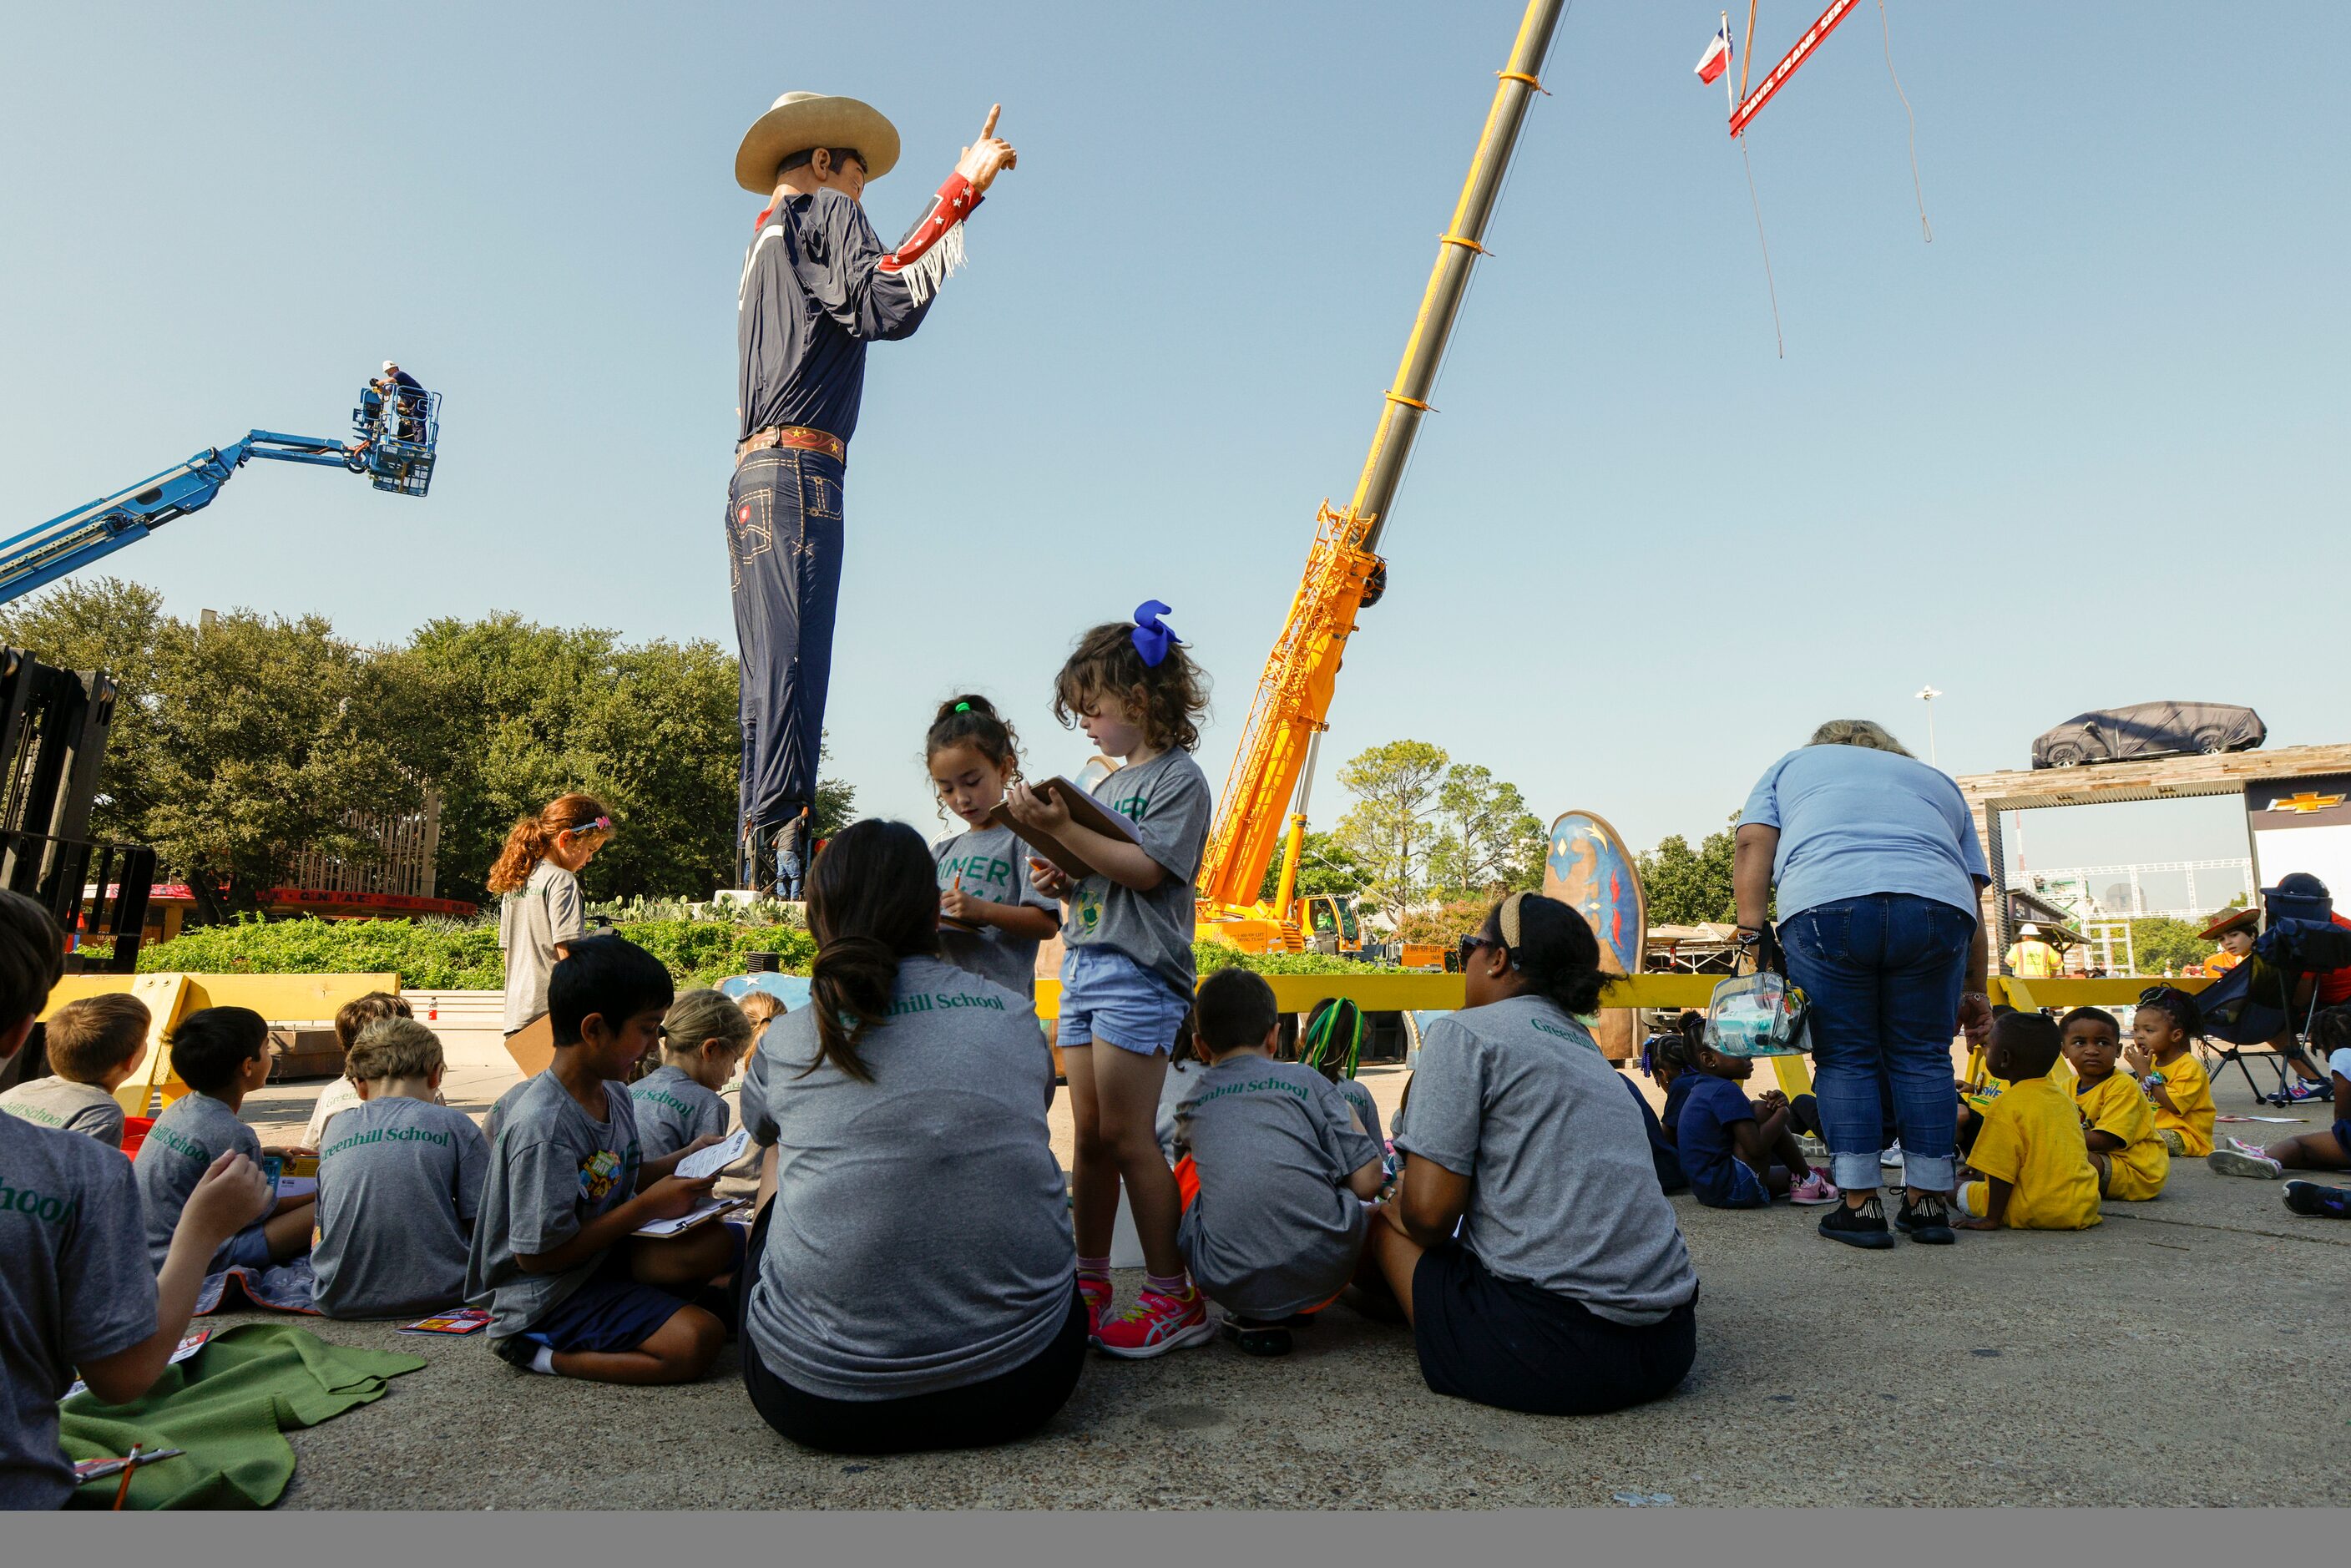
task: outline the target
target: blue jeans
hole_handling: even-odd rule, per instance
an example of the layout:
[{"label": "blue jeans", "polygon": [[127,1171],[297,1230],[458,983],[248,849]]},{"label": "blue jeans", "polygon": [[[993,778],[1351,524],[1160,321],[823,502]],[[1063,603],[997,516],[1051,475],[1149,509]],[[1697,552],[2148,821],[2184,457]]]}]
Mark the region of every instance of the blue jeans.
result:
[{"label": "blue jeans", "polygon": [[794,819],[813,801],[823,727],[843,547],[844,464],[823,453],[772,447],[748,455],[737,467],[730,486],[726,521],[740,662],[739,715],[743,743],[739,790],[739,825],[772,828]]},{"label": "blue jeans", "polygon": [[1949,1054],[1976,919],[1975,913],[1912,894],[1876,894],[1814,906],[1782,922],[1780,932],[1790,977],[1807,993],[1819,1119],[1832,1155],[1832,1178],[1841,1188],[1867,1189],[1879,1186],[1884,1130],[1881,1084],[1890,1091],[1894,1118],[1903,1146],[1907,1186],[1946,1192],[1952,1185],[1957,1101]]}]

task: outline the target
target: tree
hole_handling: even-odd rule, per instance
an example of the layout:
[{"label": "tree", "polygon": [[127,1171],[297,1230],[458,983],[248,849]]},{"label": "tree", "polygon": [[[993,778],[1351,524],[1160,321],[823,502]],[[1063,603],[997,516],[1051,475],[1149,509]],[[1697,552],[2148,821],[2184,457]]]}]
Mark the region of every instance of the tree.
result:
[{"label": "tree", "polygon": [[116,680],[119,694],[97,782],[89,831],[97,838],[144,841],[144,813],[157,798],[150,767],[155,756],[155,714],[161,700],[154,671],[158,631],[164,622],[161,594],[150,588],[111,577],[78,580],[0,609],[0,643],[29,652],[54,667],[107,674]]},{"label": "tree", "polygon": [[[1321,894],[1354,893],[1365,887],[1367,878],[1360,859],[1336,834],[1309,831],[1303,837],[1295,893],[1300,896]],[[1258,897],[1270,904],[1278,895],[1283,856],[1279,852],[1270,859]],[[1281,847],[1286,850],[1286,837]]]},{"label": "tree", "polygon": [[1366,750],[1347,762],[1337,774],[1340,784],[1356,797],[1356,804],[1342,818],[1335,834],[1363,864],[1368,886],[1386,907],[1401,908],[1418,901],[1426,882],[1426,863],[1431,834],[1426,825],[1440,808],[1439,792],[1450,758],[1442,748],[1418,740],[1396,740]]},{"label": "tree", "polygon": [[1651,924],[1689,925],[1734,923],[1737,917],[1732,876],[1736,816],[1733,826],[1708,835],[1695,851],[1682,834],[1668,835],[1654,850],[1639,854],[1638,864]]},{"label": "tree", "polygon": [[1432,894],[1441,899],[1458,900],[1489,897],[1516,890],[1537,890],[1542,883],[1548,836],[1543,823],[1529,810],[1516,785],[1496,779],[1487,767],[1455,763],[1447,773],[1438,792],[1438,812],[1444,826],[1428,848],[1427,876]]},{"label": "tree", "polygon": [[2199,938],[2195,925],[2167,917],[2147,917],[2130,921],[2134,964],[2138,973],[2151,975],[2168,972],[2178,974],[2212,956],[2218,944]]}]

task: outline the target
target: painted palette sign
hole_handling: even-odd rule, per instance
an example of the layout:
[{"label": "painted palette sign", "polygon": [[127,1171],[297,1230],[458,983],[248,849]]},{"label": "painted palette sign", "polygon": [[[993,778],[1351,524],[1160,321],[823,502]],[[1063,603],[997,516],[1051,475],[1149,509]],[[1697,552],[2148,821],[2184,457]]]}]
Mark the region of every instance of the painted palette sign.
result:
[{"label": "painted palette sign", "polygon": [[[1593,813],[1571,810],[1559,816],[1551,826],[1542,893],[1574,907],[1592,926],[1600,942],[1603,969],[1618,974],[1641,973],[1646,955],[1646,900],[1634,856],[1609,822]],[[1633,1009],[1604,1009],[1595,1032],[1604,1052],[1613,1060],[1625,1060],[1636,1051],[1636,1018]]]}]

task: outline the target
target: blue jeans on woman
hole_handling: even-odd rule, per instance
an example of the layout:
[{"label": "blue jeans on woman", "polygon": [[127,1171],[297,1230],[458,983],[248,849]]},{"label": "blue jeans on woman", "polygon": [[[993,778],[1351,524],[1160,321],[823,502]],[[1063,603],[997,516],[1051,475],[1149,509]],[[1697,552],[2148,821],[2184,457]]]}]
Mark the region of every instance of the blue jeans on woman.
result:
[{"label": "blue jeans on woman", "polygon": [[1975,913],[1913,894],[1876,894],[1819,904],[1782,921],[1780,936],[1790,978],[1806,993],[1819,1120],[1832,1153],[1832,1178],[1841,1188],[1867,1189],[1879,1186],[1884,1132],[1880,1079],[1889,1089],[1904,1155],[1906,1185],[1923,1191],[1948,1191],[1952,1184],[1957,1100],[1949,1053],[1976,922]]}]

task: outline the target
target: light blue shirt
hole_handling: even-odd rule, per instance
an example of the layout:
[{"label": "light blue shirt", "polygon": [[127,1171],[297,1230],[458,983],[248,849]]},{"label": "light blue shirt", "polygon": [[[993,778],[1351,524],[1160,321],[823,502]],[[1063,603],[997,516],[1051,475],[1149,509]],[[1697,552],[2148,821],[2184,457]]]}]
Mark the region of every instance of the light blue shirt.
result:
[{"label": "light blue shirt", "polygon": [[1969,808],[1953,779],[1932,767],[1889,752],[1845,745],[1806,746],[1782,758],[1759,779],[1743,810],[1740,823],[1774,827],[1781,832],[1772,873],[1781,919],[1834,902],[1881,893],[1914,894],[1976,914],[1979,887],[1991,880]]}]

